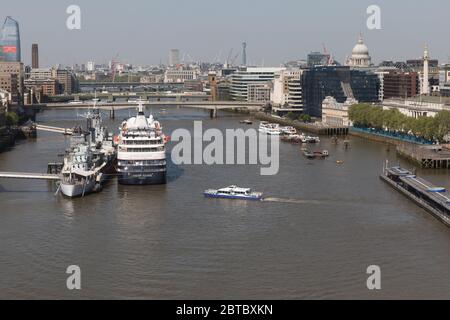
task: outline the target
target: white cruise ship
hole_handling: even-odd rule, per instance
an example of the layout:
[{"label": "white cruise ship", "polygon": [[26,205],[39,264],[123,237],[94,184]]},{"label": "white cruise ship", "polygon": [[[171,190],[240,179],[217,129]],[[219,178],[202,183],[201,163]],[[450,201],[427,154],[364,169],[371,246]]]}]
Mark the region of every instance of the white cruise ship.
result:
[{"label": "white cruise ship", "polygon": [[150,115],[149,119],[145,116],[143,104],[139,102],[137,117],[133,117],[123,122],[120,128],[118,151],[118,161],[117,170],[120,184],[129,185],[141,185],[166,184],[166,158],[165,137],[162,132],[161,124]]}]

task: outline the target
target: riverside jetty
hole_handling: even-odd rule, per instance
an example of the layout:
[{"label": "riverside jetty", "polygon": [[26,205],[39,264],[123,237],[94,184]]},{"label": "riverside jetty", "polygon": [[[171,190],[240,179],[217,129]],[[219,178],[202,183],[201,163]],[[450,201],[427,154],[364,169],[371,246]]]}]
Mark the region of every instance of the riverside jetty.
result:
[{"label": "riverside jetty", "polygon": [[298,130],[313,133],[318,135],[337,136],[335,135],[346,136],[349,134],[349,127],[341,126],[328,126],[321,123],[306,123],[294,120],[278,117],[268,114],[261,112],[257,112],[254,117],[260,120],[279,124],[285,126],[292,126]]},{"label": "riverside jetty", "polygon": [[350,131],[350,135],[377,142],[390,144],[395,146],[398,154],[403,157],[415,163],[425,169],[450,169],[450,150],[448,145],[439,145],[423,144],[416,142],[405,141],[399,138],[392,137],[385,135],[369,133],[369,132],[361,130],[357,128],[352,128]]},{"label": "riverside jetty", "polygon": [[380,178],[397,190],[405,195],[430,213],[436,218],[450,228],[450,193],[445,188],[437,187],[425,180],[416,176],[416,175],[409,171],[399,167],[394,167],[390,168],[386,165]]}]

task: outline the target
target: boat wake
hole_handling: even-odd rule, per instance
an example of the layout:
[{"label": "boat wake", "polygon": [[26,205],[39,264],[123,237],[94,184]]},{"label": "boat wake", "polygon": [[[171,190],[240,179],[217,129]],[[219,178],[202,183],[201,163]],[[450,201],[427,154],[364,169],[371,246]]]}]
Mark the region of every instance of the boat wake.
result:
[{"label": "boat wake", "polygon": [[312,204],[317,205],[321,204],[321,202],[317,200],[305,200],[293,199],[277,198],[273,197],[270,197],[262,199],[263,202],[270,202],[283,203],[302,204]]}]

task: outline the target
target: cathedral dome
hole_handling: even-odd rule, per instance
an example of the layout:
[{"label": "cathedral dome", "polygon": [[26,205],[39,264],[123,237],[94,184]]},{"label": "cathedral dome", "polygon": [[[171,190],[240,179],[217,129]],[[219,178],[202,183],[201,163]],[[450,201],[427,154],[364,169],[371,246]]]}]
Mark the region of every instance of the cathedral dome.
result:
[{"label": "cathedral dome", "polygon": [[368,47],[364,44],[362,37],[360,37],[357,44],[353,49],[352,53],[353,57],[354,55],[365,56],[369,56],[369,51]]},{"label": "cathedral dome", "polygon": [[360,36],[357,43],[353,49],[352,54],[347,64],[354,67],[369,67],[371,63],[371,58],[370,56],[368,47],[365,45],[361,34]]}]

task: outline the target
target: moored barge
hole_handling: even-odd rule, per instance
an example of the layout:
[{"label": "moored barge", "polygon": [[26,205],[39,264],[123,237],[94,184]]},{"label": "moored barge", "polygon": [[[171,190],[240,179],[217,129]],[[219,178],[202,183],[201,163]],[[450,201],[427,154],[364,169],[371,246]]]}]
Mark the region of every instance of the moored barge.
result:
[{"label": "moored barge", "polygon": [[389,167],[386,165],[380,178],[389,184],[394,188],[405,195],[430,213],[436,218],[450,228],[450,193],[444,188],[435,186],[429,182],[417,176],[413,173],[400,167]]}]

